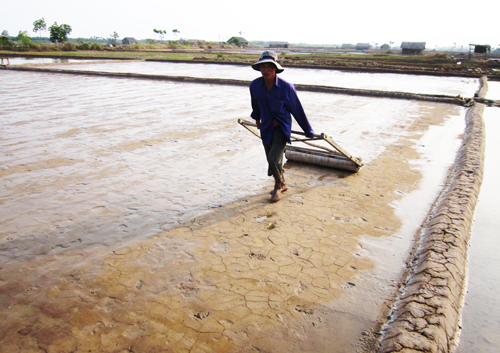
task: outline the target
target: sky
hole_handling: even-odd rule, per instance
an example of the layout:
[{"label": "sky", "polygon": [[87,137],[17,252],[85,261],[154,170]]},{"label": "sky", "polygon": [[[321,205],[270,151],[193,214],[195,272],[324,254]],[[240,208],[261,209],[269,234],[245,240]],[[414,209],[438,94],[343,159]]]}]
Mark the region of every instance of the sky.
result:
[{"label": "sky", "polygon": [[[469,44],[488,44],[495,48],[500,46],[500,31],[497,22],[500,5],[499,0],[485,0],[475,4],[462,0],[422,0],[415,2],[388,0],[349,0],[341,2],[310,0],[268,1],[264,2],[232,0],[150,0],[132,1],[86,0],[82,1],[66,0],[26,0],[20,1],[0,0],[2,10],[0,14],[0,32],[6,30],[12,36],[26,30],[30,36],[39,36],[33,30],[33,22],[44,17],[48,28],[55,22],[72,26],[71,38],[110,37],[115,31],[120,38],[131,37],[138,39],[156,38],[153,29],[167,30],[164,40],[183,39],[196,39],[216,42],[225,41],[234,36],[241,36],[250,41],[286,41],[293,44],[305,43],[310,44],[376,43],[380,45],[392,42],[397,46],[404,41],[427,42],[426,47],[462,45],[467,48]],[[180,31],[180,35],[174,36],[173,29]],[[47,31],[41,35],[48,37]]]}]

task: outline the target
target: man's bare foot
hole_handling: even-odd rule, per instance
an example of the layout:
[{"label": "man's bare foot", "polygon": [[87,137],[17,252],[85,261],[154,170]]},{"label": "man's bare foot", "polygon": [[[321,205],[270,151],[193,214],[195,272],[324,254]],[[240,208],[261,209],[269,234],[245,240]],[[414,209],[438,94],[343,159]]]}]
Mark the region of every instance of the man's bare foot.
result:
[{"label": "man's bare foot", "polygon": [[285,182],[284,173],[281,173],[282,181],[281,183],[275,182],[275,184],[274,189],[270,192],[271,196],[277,188],[279,188],[281,193],[287,191],[287,187]]},{"label": "man's bare foot", "polygon": [[287,188],[285,183],[281,183],[281,186],[279,186],[275,185],[275,188],[270,192],[271,196],[277,188],[280,189],[280,192],[284,192],[287,191]]},{"label": "man's bare foot", "polygon": [[280,197],[281,190],[280,188],[276,188],[272,191],[271,196],[272,194],[270,201],[274,203],[279,201]]},{"label": "man's bare foot", "polygon": [[286,183],[285,182],[284,173],[281,173],[282,179],[281,188],[281,192],[283,192],[287,191]]}]

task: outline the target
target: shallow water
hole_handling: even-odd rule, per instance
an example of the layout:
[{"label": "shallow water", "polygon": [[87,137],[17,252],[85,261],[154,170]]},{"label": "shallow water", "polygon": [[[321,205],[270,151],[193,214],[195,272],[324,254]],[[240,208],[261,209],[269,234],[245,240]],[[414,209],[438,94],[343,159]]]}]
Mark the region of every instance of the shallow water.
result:
[{"label": "shallow water", "polygon": [[[2,262],[61,251],[73,246],[91,246],[97,244],[109,244],[128,239],[144,238],[218,206],[255,192],[268,183],[260,141],[236,123],[236,119],[250,116],[249,95],[247,88],[138,80],[88,77],[70,77],[63,75],[1,71],[0,88],[4,102],[0,116],[2,128],[0,138],[3,153],[0,158],[2,182],[5,187],[0,191],[1,207],[0,221],[3,225],[0,234],[2,240],[16,241],[18,245],[1,253]],[[300,96],[315,130],[329,134],[344,148],[367,163],[378,156],[389,145],[397,141],[425,106],[419,102],[302,92]],[[463,110],[457,107],[455,119],[463,121]],[[47,243],[60,245],[48,250],[39,244]]]},{"label": "shallow water", "polygon": [[[496,133],[500,131],[500,109],[486,107],[484,113],[484,118],[486,130],[486,142],[485,171],[475,215],[469,251],[468,275],[468,284],[464,307],[462,313],[463,328],[460,339],[460,344],[456,351],[457,353],[484,352],[500,352],[500,337],[498,333],[500,329],[500,239],[497,234],[500,227],[500,221],[498,217],[498,202],[500,194],[496,176],[500,172],[498,162],[497,153],[500,149],[500,143]],[[489,88],[487,97],[491,99],[498,99],[500,91],[500,82],[488,82]]]},{"label": "shallow water", "polygon": [[487,98],[490,99],[496,100],[500,100],[500,82],[496,81],[489,81],[488,84]]},{"label": "shallow water", "polygon": [[[112,270],[106,262],[91,266],[99,254],[112,254],[176,226],[238,199],[242,204],[251,197],[265,199],[272,182],[267,176],[261,142],[236,123],[237,118],[248,118],[250,109],[248,88],[30,72],[0,71],[0,89],[4,108],[0,113],[0,179],[4,187],[0,191],[0,263],[16,271],[37,261],[36,273],[56,283],[66,265],[74,269],[85,265],[82,275],[93,277],[93,272],[84,269]],[[339,301],[328,327],[334,324],[345,330],[362,327],[361,320],[375,321],[383,301],[397,282],[412,239],[441,186],[447,167],[452,164],[464,127],[464,108],[456,106],[413,101],[300,92],[300,97],[316,132],[325,132],[355,156],[361,156],[366,167],[358,174],[341,181],[337,172],[291,166],[286,172],[311,192],[327,183],[350,185],[360,184],[348,198],[331,196],[331,206],[308,210],[320,230],[324,226],[317,214],[320,210],[326,214],[327,224],[338,220],[342,227],[354,230],[343,241],[340,252],[351,252],[348,242],[353,242],[356,249],[349,257],[368,259],[377,265],[377,271],[362,271],[354,286]],[[163,264],[175,264],[176,256],[190,255],[191,241],[186,242],[177,228],[167,240],[175,243],[172,251],[161,250],[157,255]],[[223,231],[217,230],[209,248],[220,254],[228,245],[218,240],[225,231],[231,233],[234,228],[230,222]],[[371,197],[381,200],[400,200],[391,204],[385,201],[387,214],[374,207]],[[372,224],[392,224],[383,230],[390,236],[375,237]],[[238,257],[239,247],[226,253],[237,266],[249,256]],[[402,172],[415,184],[398,183]],[[289,199],[305,197],[296,190]],[[154,284],[169,282],[160,277],[155,277]],[[409,157],[395,163],[393,159],[404,154]],[[310,71],[305,72],[304,82],[309,84]],[[226,73],[231,78],[233,67],[225,67]],[[385,165],[398,167],[397,171],[384,169]],[[366,221],[367,211],[376,222]],[[380,184],[391,185],[390,190],[382,189]],[[366,227],[363,237],[354,236]],[[83,253],[98,253],[91,259]],[[284,200],[276,206],[288,208]],[[391,206],[396,210],[401,222],[393,214]],[[131,278],[138,277],[136,271],[130,271]],[[109,281],[117,278],[111,270]],[[315,337],[329,340],[331,335]],[[403,190],[395,190],[394,185],[401,185]],[[350,347],[336,351],[352,351]],[[394,182],[386,181],[391,174]]]},{"label": "shallow water", "polygon": [[[473,97],[479,86],[479,80],[474,78],[446,77],[441,77],[410,75],[347,72],[334,70],[308,69],[289,68],[279,75],[283,78],[296,84],[320,85],[358,89],[397,91],[413,93],[451,95],[452,96]],[[250,81],[260,76],[260,73],[248,66],[205,64],[145,62],[122,62],[111,64],[84,64],[64,66],[65,70],[81,70],[111,72],[120,72],[176,76],[186,75],[192,77],[236,79]]]},{"label": "shallow water", "polygon": [[[10,65],[21,65],[44,64],[50,64],[71,63],[76,63],[95,62],[95,60],[79,59],[54,58],[35,58],[17,57],[9,58]],[[6,59],[4,57],[4,64],[6,63]]]}]

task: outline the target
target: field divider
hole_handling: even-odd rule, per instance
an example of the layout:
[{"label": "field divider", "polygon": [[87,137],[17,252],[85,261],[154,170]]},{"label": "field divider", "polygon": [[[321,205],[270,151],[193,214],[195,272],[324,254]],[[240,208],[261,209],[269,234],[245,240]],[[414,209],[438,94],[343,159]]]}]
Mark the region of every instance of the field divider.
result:
[{"label": "field divider", "polygon": [[[11,66],[7,66],[2,68],[8,70],[63,74],[124,78],[141,79],[206,84],[242,86],[248,87],[251,82],[247,80],[243,80],[218,78],[207,78],[183,76],[177,76],[146,74],[95,71],[62,69],[35,67]],[[357,96],[376,97],[398,99],[426,101],[464,106],[472,106],[475,102],[473,98],[467,98],[459,96],[440,95],[430,94],[420,94],[404,92],[346,88],[341,87],[317,85],[297,84],[295,86],[298,91],[316,92]]]}]

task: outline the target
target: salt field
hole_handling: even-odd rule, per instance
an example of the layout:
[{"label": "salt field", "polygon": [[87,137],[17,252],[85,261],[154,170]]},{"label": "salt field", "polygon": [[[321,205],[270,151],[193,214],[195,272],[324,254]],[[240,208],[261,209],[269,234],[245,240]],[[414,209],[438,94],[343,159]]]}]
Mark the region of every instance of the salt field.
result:
[{"label": "salt field", "polygon": [[[289,192],[277,206],[266,203],[270,186],[260,141],[236,123],[239,118],[250,119],[250,96],[247,87],[238,87],[1,70],[0,89],[3,109],[0,113],[0,179],[4,187],[0,191],[0,274],[4,288],[2,316],[8,318],[1,329],[28,332],[26,336],[0,336],[0,343],[6,347],[30,346],[36,338],[46,350],[68,347],[109,351],[131,347],[151,349],[161,342],[176,351],[240,351],[252,344],[262,350],[295,352],[299,351],[368,352],[378,337],[373,330],[389,308],[384,304],[396,295],[415,236],[439,192],[462,141],[466,108],[446,104],[305,92],[298,93],[316,133],[324,132],[354,155],[362,157],[365,166],[355,175],[292,163],[285,164]],[[288,69],[281,76],[294,83],[472,97],[479,87],[478,79],[350,73],[327,70]],[[224,65],[141,62],[63,65],[66,69],[251,80],[260,74],[246,67]],[[31,268],[32,274],[16,281],[4,280]],[[79,308],[56,314],[57,306]],[[24,326],[27,317],[37,318]]]},{"label": "salt field", "polygon": [[[93,220],[106,204],[128,201],[119,210],[123,215],[145,211],[149,217],[168,220],[162,227],[180,222],[192,216],[257,191],[266,180],[259,142],[235,123],[238,118],[248,118],[250,113],[248,90],[244,88],[105,78],[73,77],[32,73],[2,72],[4,107],[2,114],[4,147],[3,165],[6,182],[5,196],[19,194],[19,190],[31,190],[27,200],[25,194],[12,224],[12,215],[4,214],[2,233],[6,236],[14,231],[8,224],[14,225],[17,239],[41,230],[53,232],[53,226],[46,226],[38,221],[53,206],[53,220],[64,224],[75,215]],[[388,145],[397,141],[425,105],[417,102],[371,98],[362,98],[303,92],[301,98],[316,131],[332,134],[340,145],[348,145],[353,154],[362,156],[364,164],[379,156]],[[145,228],[141,221],[138,225],[112,226],[122,230],[110,236],[109,242],[126,238],[141,226],[141,236],[150,236],[158,230]],[[463,109],[453,108],[456,116],[447,123],[452,126],[436,128],[442,131],[454,131],[457,136],[463,128]],[[459,144],[455,144],[446,155],[451,156]],[[5,202],[3,206],[14,211],[16,207]],[[36,173],[17,173],[20,168]],[[159,220],[151,222],[142,217],[144,223],[158,224]],[[50,167],[53,162],[57,168],[45,168],[44,164]],[[30,96],[28,106],[25,97]],[[95,195],[88,199],[89,192]]]},{"label": "salt field", "polygon": [[[20,57],[12,57],[7,61],[12,65],[22,65],[45,64],[57,64],[78,63],[95,62],[95,60],[81,59],[76,58],[72,59],[64,58],[52,58]],[[7,60],[4,57],[5,64]]]},{"label": "salt field", "polygon": [[[332,70],[291,68],[281,73],[280,77],[295,84],[322,85],[358,89],[397,91],[412,93],[448,95],[452,96],[473,97],[478,87],[478,79],[473,78],[426,76],[393,74],[361,73]],[[247,66],[235,65],[229,65],[158,62],[149,62],[122,62],[111,65],[102,63],[72,65],[64,66],[64,69],[111,72],[121,72],[141,74],[149,74],[173,76],[181,76],[246,80],[250,81],[261,74]]]}]

